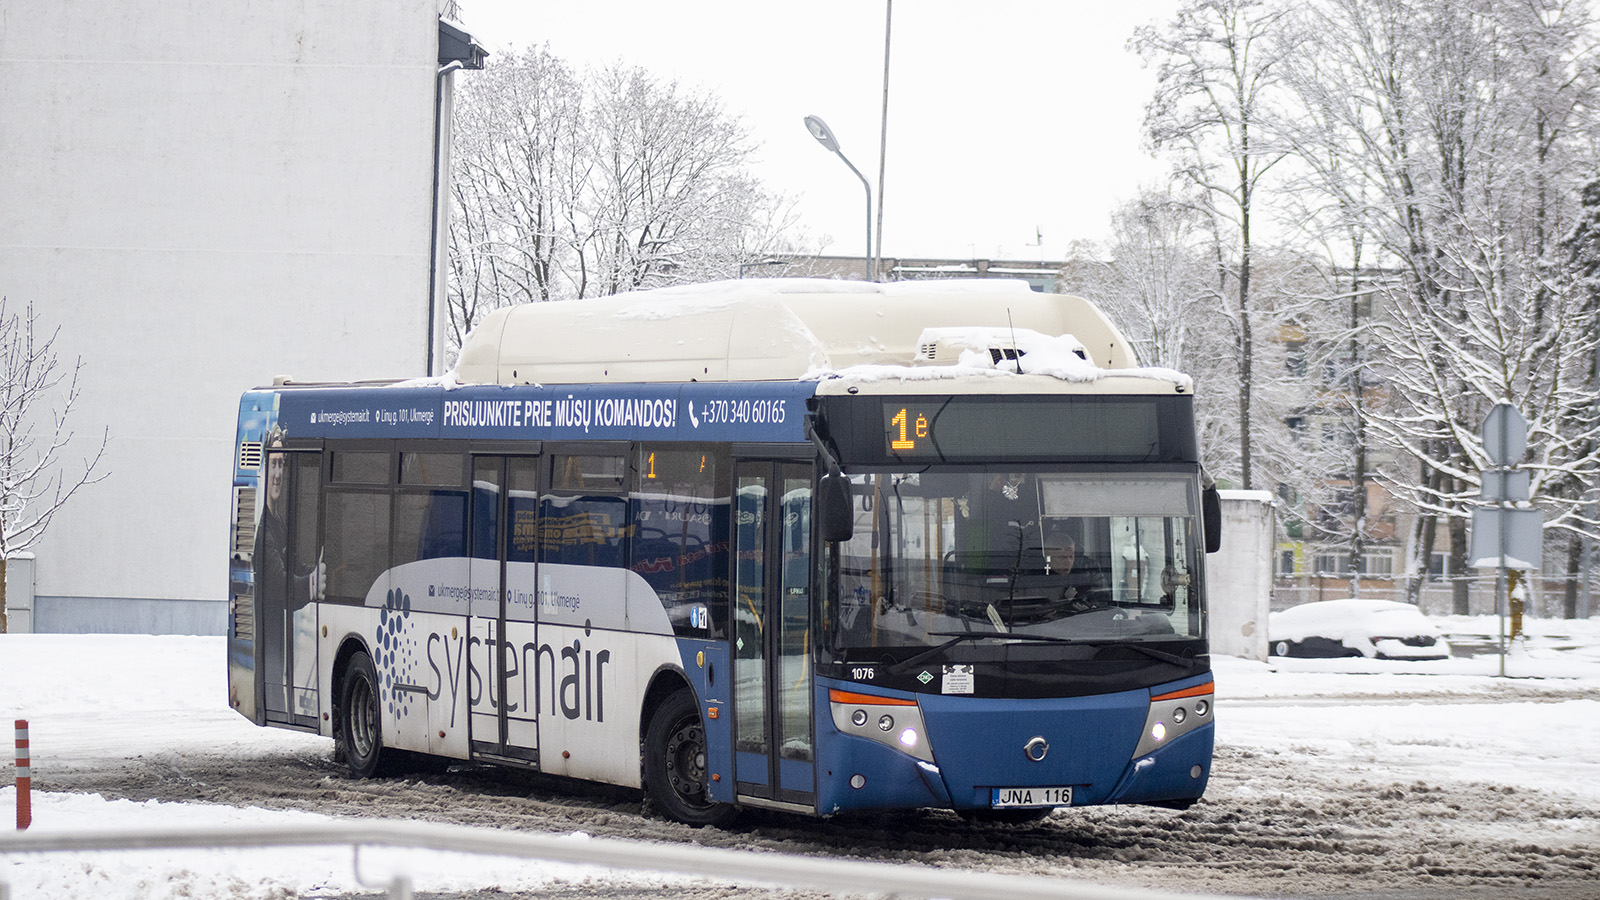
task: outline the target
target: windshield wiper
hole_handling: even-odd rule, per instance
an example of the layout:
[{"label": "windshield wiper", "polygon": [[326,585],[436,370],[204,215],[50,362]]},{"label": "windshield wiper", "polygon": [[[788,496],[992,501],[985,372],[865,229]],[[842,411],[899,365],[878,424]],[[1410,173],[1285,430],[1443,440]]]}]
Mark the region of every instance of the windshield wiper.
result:
[{"label": "windshield wiper", "polygon": [[1192,668],[1195,664],[1194,656],[1183,656],[1155,649],[1136,642],[1082,640],[1052,636],[1010,632],[970,632],[929,632],[930,636],[949,637],[948,641],[919,653],[887,668],[892,674],[896,674],[965,641],[989,639],[1017,640],[1091,647],[1098,649],[1113,647],[1123,647],[1145,655],[1158,661],[1186,668]]},{"label": "windshield wiper", "polygon": [[887,671],[897,674],[962,642],[991,639],[1004,640],[1017,640],[1052,643],[1075,643],[1069,639],[1050,636],[997,631],[991,632],[964,631],[962,632],[929,632],[929,636],[950,637],[947,641],[923,651],[889,667]]},{"label": "windshield wiper", "polygon": [[1116,641],[1071,641],[1073,643],[1102,649],[1112,647],[1122,647],[1136,651],[1157,660],[1176,666],[1191,668],[1195,665],[1195,658],[1191,656],[1182,656],[1155,649],[1136,642]]}]

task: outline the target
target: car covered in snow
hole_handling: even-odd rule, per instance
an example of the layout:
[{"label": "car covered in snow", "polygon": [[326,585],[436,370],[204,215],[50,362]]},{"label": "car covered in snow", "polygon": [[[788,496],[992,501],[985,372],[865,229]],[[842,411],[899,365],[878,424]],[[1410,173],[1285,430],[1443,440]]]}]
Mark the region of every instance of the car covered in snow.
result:
[{"label": "car covered in snow", "polygon": [[1357,657],[1416,660],[1449,658],[1452,650],[1438,628],[1413,605],[1385,600],[1350,598],[1308,603],[1269,615],[1269,646],[1271,654],[1276,656],[1320,658]]}]

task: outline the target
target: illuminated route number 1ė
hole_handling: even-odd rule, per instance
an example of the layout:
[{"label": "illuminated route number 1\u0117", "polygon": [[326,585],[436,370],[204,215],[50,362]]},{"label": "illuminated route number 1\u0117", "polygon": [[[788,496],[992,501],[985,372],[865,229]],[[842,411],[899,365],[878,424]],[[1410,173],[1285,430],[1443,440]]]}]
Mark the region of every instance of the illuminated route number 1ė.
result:
[{"label": "illuminated route number 1\u0117", "polygon": [[[889,424],[898,428],[899,439],[890,441],[891,450],[916,450],[916,439],[926,438],[928,434],[928,420],[922,415],[915,416],[914,431],[906,408],[901,408],[896,415],[892,417]],[[911,436],[914,432],[915,438]]]}]

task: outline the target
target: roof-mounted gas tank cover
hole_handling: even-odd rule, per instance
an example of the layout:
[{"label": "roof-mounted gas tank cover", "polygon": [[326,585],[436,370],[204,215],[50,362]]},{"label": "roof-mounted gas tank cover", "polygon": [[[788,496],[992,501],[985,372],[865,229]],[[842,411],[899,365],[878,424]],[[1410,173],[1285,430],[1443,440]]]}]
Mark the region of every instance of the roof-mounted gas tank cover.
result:
[{"label": "roof-mounted gas tank cover", "polygon": [[462,349],[454,376],[459,383],[540,384],[627,382],[748,381],[820,378],[865,366],[917,367],[959,365],[963,353],[972,352],[990,368],[1023,355],[1067,356],[1101,370],[1127,370],[1136,365],[1129,343],[1095,306],[1080,297],[1033,292],[1025,282],[996,279],[914,281],[883,284],[815,279],[759,279],[681,286],[593,299],[525,304],[492,312],[471,334]]}]

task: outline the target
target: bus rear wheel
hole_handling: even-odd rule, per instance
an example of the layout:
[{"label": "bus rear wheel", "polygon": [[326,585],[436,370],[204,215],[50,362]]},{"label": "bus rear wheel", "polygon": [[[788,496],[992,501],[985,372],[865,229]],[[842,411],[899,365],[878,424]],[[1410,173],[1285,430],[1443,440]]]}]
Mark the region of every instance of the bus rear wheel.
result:
[{"label": "bus rear wheel", "polygon": [[383,755],[378,680],[371,658],[363,652],[350,657],[339,694],[338,741],[342,747],[345,762],[352,776],[359,778],[372,777],[380,771]]},{"label": "bus rear wheel", "polygon": [[645,739],[645,788],[653,806],[668,818],[696,827],[708,825],[723,826],[730,824],[739,813],[736,807],[711,800],[708,795],[707,751],[705,732],[691,691],[683,690],[671,695],[659,706],[650,720]]}]

